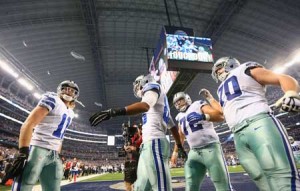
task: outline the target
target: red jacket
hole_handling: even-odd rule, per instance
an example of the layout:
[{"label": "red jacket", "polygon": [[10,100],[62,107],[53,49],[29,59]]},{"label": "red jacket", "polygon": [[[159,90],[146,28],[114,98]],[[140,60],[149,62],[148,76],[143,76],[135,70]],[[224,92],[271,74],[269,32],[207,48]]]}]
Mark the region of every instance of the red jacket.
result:
[{"label": "red jacket", "polygon": [[131,139],[132,145],[138,148],[139,148],[142,142],[142,136],[140,136],[137,134],[135,134]]}]

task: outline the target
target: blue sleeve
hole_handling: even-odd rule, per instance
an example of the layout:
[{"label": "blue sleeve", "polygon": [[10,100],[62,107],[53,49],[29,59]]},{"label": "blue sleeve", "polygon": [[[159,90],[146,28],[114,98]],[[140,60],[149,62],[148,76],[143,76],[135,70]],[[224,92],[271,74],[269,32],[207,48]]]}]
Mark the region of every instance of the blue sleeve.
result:
[{"label": "blue sleeve", "polygon": [[148,85],[147,83],[145,87],[144,85],[142,92],[143,92],[143,94],[148,91],[150,91],[150,90],[155,92],[158,93],[158,98],[160,95],[161,89],[159,84],[155,83],[148,83]]},{"label": "blue sleeve", "polygon": [[48,93],[47,93],[45,94],[44,94],[38,104],[39,106],[46,107],[49,111],[49,112],[53,110],[55,108],[56,102],[55,97],[52,95]]}]

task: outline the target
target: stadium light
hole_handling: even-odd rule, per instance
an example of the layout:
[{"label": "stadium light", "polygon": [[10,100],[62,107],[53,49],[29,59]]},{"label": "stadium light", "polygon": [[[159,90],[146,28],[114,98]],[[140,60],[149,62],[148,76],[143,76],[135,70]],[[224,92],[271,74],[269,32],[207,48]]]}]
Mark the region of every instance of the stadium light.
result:
[{"label": "stadium light", "polygon": [[282,73],[288,68],[297,63],[300,63],[300,49],[299,49],[296,51],[287,58],[288,61],[281,66],[275,67],[274,67],[273,71],[277,73]]},{"label": "stadium light", "polygon": [[295,64],[300,62],[300,53],[297,53],[291,61],[285,64],[286,67],[289,67]]},{"label": "stadium light", "polygon": [[33,88],[33,84],[32,86],[28,81],[23,78],[20,78],[19,77],[18,82],[25,87],[30,91],[33,90],[34,86]]},{"label": "stadium light", "polygon": [[23,122],[9,116],[2,113],[0,113],[0,116],[13,121],[22,125],[23,123]]},{"label": "stadium light", "polygon": [[17,78],[19,77],[19,74],[12,69],[8,64],[3,61],[0,61],[0,65],[2,69],[3,67],[3,69],[14,77]]},{"label": "stadium light", "polygon": [[38,99],[39,99],[41,98],[41,94],[40,94],[36,92],[33,94],[35,98],[36,97]]},{"label": "stadium light", "polygon": [[286,69],[288,67],[282,66],[280,67],[278,67],[272,70],[276,73],[283,73]]},{"label": "stadium light", "polygon": [[5,101],[15,107],[16,107],[21,110],[27,113],[28,115],[30,112],[17,104],[6,98],[0,95],[0,99],[1,99]]}]

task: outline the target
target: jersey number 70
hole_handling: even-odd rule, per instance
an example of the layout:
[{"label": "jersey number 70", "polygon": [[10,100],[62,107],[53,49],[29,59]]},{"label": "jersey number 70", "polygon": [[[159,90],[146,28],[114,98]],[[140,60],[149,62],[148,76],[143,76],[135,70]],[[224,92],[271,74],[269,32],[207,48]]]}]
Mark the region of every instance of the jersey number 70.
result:
[{"label": "jersey number 70", "polygon": [[236,76],[230,76],[232,77],[228,78],[218,90],[219,101],[221,106],[223,107],[224,103],[223,96],[224,93],[226,97],[227,102],[241,95],[242,93]]}]

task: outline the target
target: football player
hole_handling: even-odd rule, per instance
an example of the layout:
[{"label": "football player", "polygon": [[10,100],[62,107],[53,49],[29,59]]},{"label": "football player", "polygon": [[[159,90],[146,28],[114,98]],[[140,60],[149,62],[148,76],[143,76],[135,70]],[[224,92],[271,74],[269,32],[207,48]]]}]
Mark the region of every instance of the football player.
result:
[{"label": "football player", "polygon": [[[192,103],[192,101],[189,95],[183,92],[179,92],[174,95],[173,102],[174,106],[179,112],[175,119],[178,121],[179,133],[183,145],[185,137],[190,147],[190,150],[188,154],[188,158],[184,166],[185,170],[186,191],[199,191],[202,182],[207,171],[208,171],[212,181],[217,191],[231,191],[232,187],[230,181],[225,159],[220,145],[219,138],[214,129],[212,121],[217,122],[224,120],[223,113],[213,107],[220,107],[216,102],[211,102],[211,106],[204,101],[199,100]],[[175,162],[178,155],[177,150],[177,146],[175,145],[171,160]]]},{"label": "football player", "polygon": [[133,83],[133,89],[134,93],[137,98],[142,98],[141,102],[137,102],[120,109],[111,109],[95,113],[90,119],[91,126],[95,126],[105,120],[109,120],[113,117],[123,115],[131,115],[142,114],[142,119],[143,123],[142,130],[142,139],[143,141],[140,152],[140,157],[138,162],[137,179],[134,185],[134,190],[139,191],[153,190],[154,191],[168,191],[172,190],[171,183],[170,171],[168,162],[169,158],[170,146],[166,136],[166,132],[168,128],[170,129],[180,150],[183,154],[185,153],[180,141],[177,128],[174,123],[170,114],[170,110],[166,94],[161,90],[161,86],[157,83],[156,83],[151,75],[143,76],[145,75],[139,75]]},{"label": "football player", "polygon": [[44,94],[36,107],[31,112],[20,129],[19,144],[19,153],[14,162],[12,167],[6,175],[6,178],[15,178],[12,190],[25,191],[30,191],[39,179],[43,191],[60,191],[60,184],[63,174],[63,166],[59,156],[60,151],[65,131],[71,123],[74,116],[73,108],[74,104],[79,95],[79,87],[74,81],[62,81],[57,88],[57,93],[52,92],[48,92]]},{"label": "football player", "polygon": [[[217,93],[219,97],[219,102],[222,108],[227,123],[234,134],[234,140],[237,153],[241,164],[258,186],[260,190],[284,191],[299,190],[300,188],[299,175],[296,167],[291,148],[286,131],[281,122],[271,114],[267,100],[265,96],[265,85],[272,85],[280,86],[285,95],[277,101],[275,105],[285,111],[300,112],[300,107],[299,86],[297,81],[290,76],[282,74],[278,74],[266,69],[261,65],[255,62],[250,61],[240,65],[237,59],[230,57],[222,57],[216,61],[212,69],[212,77],[217,81],[221,81]],[[208,91],[204,91],[203,95],[210,100],[214,100],[212,96]]]},{"label": "football player", "polygon": [[295,141],[293,137],[292,136],[288,136],[290,144],[291,144],[291,146],[295,160],[296,164],[300,164],[300,143],[299,141]]}]

